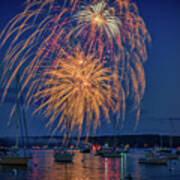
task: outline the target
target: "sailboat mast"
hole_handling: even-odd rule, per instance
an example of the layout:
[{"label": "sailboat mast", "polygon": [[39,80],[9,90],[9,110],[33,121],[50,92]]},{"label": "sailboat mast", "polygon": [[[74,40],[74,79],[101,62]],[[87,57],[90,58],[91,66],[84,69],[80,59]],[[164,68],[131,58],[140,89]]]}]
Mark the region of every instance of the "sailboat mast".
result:
[{"label": "sailboat mast", "polygon": [[18,148],[19,146],[19,130],[20,116],[20,111],[19,102],[19,98],[18,95],[19,97],[18,91],[19,93],[19,87],[18,86],[19,82],[19,78],[20,77],[16,76],[16,141],[15,148]]},{"label": "sailboat mast", "polygon": [[69,115],[65,115],[64,117],[65,127],[65,134],[64,138],[65,136],[64,140],[64,144],[67,148],[70,142],[70,138],[72,131],[71,133],[71,128],[70,119]]},{"label": "sailboat mast", "polygon": [[117,145],[117,119],[116,115],[117,114],[113,115],[113,137],[114,135],[113,146],[116,147]]},{"label": "sailboat mast", "polygon": [[24,106],[24,105],[23,103],[22,112],[23,117],[22,117],[24,125],[24,129],[26,141],[27,144],[29,144],[29,139],[27,125],[26,116]]},{"label": "sailboat mast", "polygon": [[163,137],[161,133],[160,136],[160,147],[163,148]]},{"label": "sailboat mast", "polygon": [[26,130],[23,127],[23,123],[25,122],[22,122],[22,118],[25,118],[23,117],[22,117],[21,102],[22,104],[21,100],[20,91],[19,93],[20,89],[19,76],[19,74],[17,74],[16,79],[16,146],[18,149],[19,145],[19,137],[21,132],[22,144],[24,147],[24,132],[22,132]]},{"label": "sailboat mast", "polygon": [[70,129],[69,119],[67,115],[65,121],[66,119],[66,146],[70,145],[69,144],[69,137],[70,131],[69,133]]},{"label": "sailboat mast", "polygon": [[170,142],[169,143],[171,144],[169,144],[172,149],[173,145],[173,130],[174,132],[173,119],[171,118],[169,118],[170,124],[170,129],[171,127],[170,134],[171,132],[170,137]]},{"label": "sailboat mast", "polygon": [[18,123],[18,119],[16,119],[16,141],[15,148],[18,148],[19,146],[19,133],[18,129],[19,129]]}]

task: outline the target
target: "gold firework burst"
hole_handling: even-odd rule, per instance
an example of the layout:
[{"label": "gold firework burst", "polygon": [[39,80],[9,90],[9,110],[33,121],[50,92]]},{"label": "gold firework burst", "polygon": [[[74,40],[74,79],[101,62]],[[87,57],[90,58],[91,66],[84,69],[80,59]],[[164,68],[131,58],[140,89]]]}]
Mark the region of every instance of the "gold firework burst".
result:
[{"label": "gold firework burst", "polygon": [[[116,0],[110,1],[92,0],[87,4],[82,6],[82,1],[76,0],[64,1],[64,6],[60,8],[54,0],[27,0],[25,10],[12,19],[0,34],[0,48],[4,55],[4,60],[2,78],[2,85],[5,89],[3,97],[5,97],[8,89],[11,85],[17,74],[20,73],[20,82],[22,85],[20,92],[21,94],[27,86],[29,89],[26,96],[28,99],[35,92],[39,85],[35,79],[41,77],[38,73],[42,73],[44,78],[47,76],[54,78],[56,77],[48,74],[47,69],[54,68],[52,72],[58,69],[61,73],[65,67],[66,72],[68,67],[77,66],[76,69],[80,68],[80,65],[75,65],[79,61],[69,60],[81,56],[83,69],[87,65],[86,71],[94,63],[94,68],[100,66],[103,61],[109,62],[110,70],[112,74],[111,79],[112,92],[116,98],[115,108],[113,108],[114,113],[117,113],[117,120],[121,119],[125,119],[124,116],[126,108],[126,100],[129,98],[134,101],[134,107],[137,112],[137,118],[140,114],[140,103],[145,91],[145,77],[143,64],[147,58],[146,44],[150,39],[145,23],[139,13],[136,5],[130,0]],[[80,56],[80,50],[73,55],[69,55],[61,50],[66,46],[73,46],[81,43],[81,47],[85,53]],[[81,79],[81,90],[90,85],[85,80]],[[111,100],[112,93],[109,95],[109,91],[104,91]],[[64,109],[73,107],[69,105],[63,105]],[[60,68],[55,69],[56,62]],[[91,55],[85,56],[91,52],[94,56]],[[98,111],[94,113],[98,117]],[[98,121],[94,121],[97,127]],[[93,115],[89,114],[90,120]],[[4,50],[8,45],[8,48],[5,52]],[[66,56],[67,62],[63,56]],[[102,70],[105,66],[102,64]],[[82,122],[82,116],[79,122]],[[122,116],[120,119],[120,111]],[[75,124],[78,124],[76,119]],[[87,109],[84,102],[85,109]],[[60,62],[62,59],[62,65]],[[44,69],[46,73],[44,75]],[[51,117],[51,122],[53,121]]]},{"label": "gold firework burst", "polygon": [[79,50],[75,53],[70,55],[64,52],[60,52],[61,57],[57,59],[57,62],[55,66],[52,70],[46,71],[40,81],[42,88],[34,95],[34,99],[38,100],[40,99],[42,103],[36,110],[37,111],[42,110],[48,117],[50,114],[50,119],[48,123],[49,124],[53,123],[58,117],[59,119],[57,126],[55,130],[65,123],[64,121],[65,117],[70,118],[71,126],[73,128],[78,125],[80,134],[84,119],[88,128],[92,122],[95,129],[99,125],[101,113],[103,113],[103,117],[109,119],[109,113],[110,109],[114,107],[114,99],[116,99],[112,94],[112,88],[111,84],[112,78],[111,71],[107,68],[93,55],[85,55]]}]

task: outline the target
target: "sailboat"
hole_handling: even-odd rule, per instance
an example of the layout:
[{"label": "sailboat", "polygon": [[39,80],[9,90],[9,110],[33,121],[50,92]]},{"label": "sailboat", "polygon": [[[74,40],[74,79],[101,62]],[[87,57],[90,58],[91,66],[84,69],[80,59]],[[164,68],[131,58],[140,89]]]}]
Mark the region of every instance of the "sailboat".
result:
[{"label": "sailboat", "polygon": [[161,144],[161,149],[160,147],[159,151],[155,152],[158,154],[169,160],[176,160],[178,159],[178,155],[174,152],[173,151],[173,135],[174,129],[173,120],[175,120],[178,118],[168,118],[168,119],[170,123],[170,133],[171,135],[169,137],[169,148],[163,148],[162,140],[162,136],[160,136],[161,140],[160,138]]},{"label": "sailboat", "polygon": [[[16,112],[17,116],[16,121],[16,143],[14,147],[9,149],[5,149],[2,154],[1,152],[0,159],[0,165],[4,165],[19,166],[27,166],[28,163],[31,158],[31,154],[26,152],[24,148],[24,139],[22,129],[22,125],[21,128],[21,133],[23,141],[23,152],[20,151],[19,144],[19,134],[20,136],[19,126],[23,124],[22,123],[24,123],[24,129],[26,132],[25,134],[27,135],[27,129],[25,120],[24,107],[21,107],[20,104],[20,98],[18,93],[19,87],[19,76],[17,76],[16,81]],[[22,112],[22,117],[21,114],[21,110]],[[22,121],[23,118],[23,122]]]},{"label": "sailboat", "polygon": [[80,149],[80,152],[83,153],[90,153],[91,152],[91,148],[90,144],[86,143],[84,144],[83,145]]},{"label": "sailboat", "polygon": [[18,150],[19,149],[13,148],[15,149],[11,149],[9,150],[4,154],[0,156],[0,165],[4,165],[17,166],[27,166],[29,161],[31,157],[27,155],[23,154],[22,156],[20,153]]},{"label": "sailboat", "polygon": [[55,162],[71,163],[73,162],[74,157],[74,153],[68,151],[68,147],[70,138],[71,131],[70,133],[70,122],[68,118],[68,116],[65,116],[66,127],[65,131],[66,129],[65,136],[66,134],[64,145],[65,146],[54,150],[54,158]]},{"label": "sailboat", "polygon": [[58,149],[60,150],[55,150],[54,154],[54,158],[55,162],[58,162],[71,163],[73,162],[74,154],[70,152],[66,151],[68,150],[62,149]]},{"label": "sailboat", "polygon": [[141,158],[138,160],[139,164],[156,165],[167,165],[167,159],[162,156],[160,156],[156,153],[151,150],[149,150],[145,155],[145,157]]},{"label": "sailboat", "polygon": [[100,149],[97,153],[96,155],[101,155],[102,157],[111,158],[118,158],[123,156],[126,151],[122,149],[118,148],[117,147],[117,127],[116,114],[114,117],[113,125],[113,129],[114,139],[113,146],[111,147],[107,146],[109,145],[107,144]]}]

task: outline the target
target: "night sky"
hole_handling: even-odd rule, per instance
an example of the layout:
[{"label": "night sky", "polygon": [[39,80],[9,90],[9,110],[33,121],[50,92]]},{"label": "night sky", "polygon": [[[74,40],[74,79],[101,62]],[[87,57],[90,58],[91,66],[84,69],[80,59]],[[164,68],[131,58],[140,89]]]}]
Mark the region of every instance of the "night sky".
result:
[{"label": "night sky", "polygon": [[[140,121],[137,130],[134,132],[135,118],[132,113],[128,112],[125,123],[124,128],[119,130],[119,134],[132,134],[136,133],[141,134],[169,134],[171,131],[169,118],[173,119],[173,130],[175,135],[180,135],[179,126],[180,128],[180,54],[180,22],[179,24],[180,16],[180,0],[136,0],[141,14],[145,21],[153,42],[148,47],[148,60],[144,65],[146,77],[146,91],[142,103],[142,111]],[[3,28],[10,19],[23,10],[23,4],[24,0],[18,0],[14,1],[10,0],[0,0],[0,30],[4,29]],[[15,132],[15,124],[12,120],[11,126],[7,127],[7,123],[8,117],[12,104],[8,103],[0,104],[0,136],[13,136]],[[38,115],[32,116],[31,109],[28,109],[27,115],[28,117],[28,127],[30,135],[48,135],[48,129],[44,129],[44,117]],[[98,135],[105,134],[112,134],[112,126],[106,125],[96,132]],[[1,53],[0,57],[2,57]]]}]

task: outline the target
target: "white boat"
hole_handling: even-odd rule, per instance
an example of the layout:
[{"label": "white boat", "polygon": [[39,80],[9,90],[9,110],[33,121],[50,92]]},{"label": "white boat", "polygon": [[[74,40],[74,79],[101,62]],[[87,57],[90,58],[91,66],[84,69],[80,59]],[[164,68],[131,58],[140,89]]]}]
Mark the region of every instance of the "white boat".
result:
[{"label": "white boat", "polygon": [[145,155],[145,157],[143,158],[141,158],[137,161],[141,164],[145,164],[154,165],[167,165],[167,159],[162,156],[161,156],[157,154],[151,150],[149,150]]},{"label": "white boat", "polygon": [[156,153],[161,156],[165,158],[165,159],[172,160],[177,160],[178,159],[178,155],[174,152],[173,153],[172,149],[162,148],[164,149],[161,149],[158,151]]},{"label": "white boat", "polygon": [[[21,123],[22,125],[22,118],[23,118],[24,127],[25,126],[26,126],[24,110],[24,108],[20,106],[20,97],[17,95],[16,98],[16,111],[17,115],[16,122],[16,143],[14,147],[9,149],[1,149],[0,152],[0,165],[4,165],[19,166],[27,166],[29,161],[32,157],[33,156],[29,153],[28,153],[24,148],[22,152],[19,147],[19,134],[20,136],[19,127]],[[17,93],[18,94],[19,84],[19,77],[17,77],[16,90],[16,95]],[[21,111],[23,115],[23,117],[21,115]],[[25,131],[27,130],[27,126],[25,130]],[[26,136],[27,136],[27,132],[26,131]],[[20,134],[23,136],[25,135]],[[23,145],[24,147],[24,144]]]},{"label": "white boat", "polygon": [[74,157],[74,153],[68,151],[68,149],[70,142],[69,143],[70,139],[70,133],[71,135],[70,131],[71,127],[70,126],[70,122],[68,116],[65,116],[66,128],[65,137],[65,141],[63,147],[59,147],[59,148],[54,150],[54,161],[56,162],[71,163],[73,162]]},{"label": "white boat", "polygon": [[12,150],[8,150],[10,151],[5,155],[1,155],[0,158],[0,164],[3,165],[18,166],[27,166],[29,161],[32,158],[28,155],[21,155],[16,151]]},{"label": "white boat", "polygon": [[6,149],[1,150],[0,157],[0,165],[4,165],[17,166],[27,166],[29,161],[32,157],[32,154],[27,152],[25,149],[20,150],[20,148],[18,146],[18,141],[16,138],[16,146],[12,148]]}]

